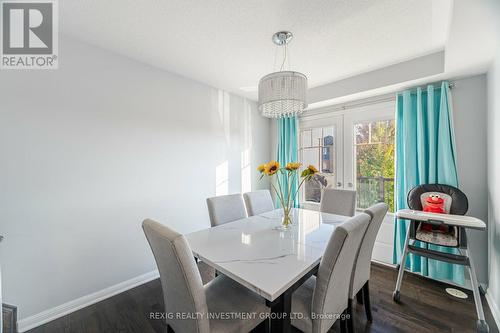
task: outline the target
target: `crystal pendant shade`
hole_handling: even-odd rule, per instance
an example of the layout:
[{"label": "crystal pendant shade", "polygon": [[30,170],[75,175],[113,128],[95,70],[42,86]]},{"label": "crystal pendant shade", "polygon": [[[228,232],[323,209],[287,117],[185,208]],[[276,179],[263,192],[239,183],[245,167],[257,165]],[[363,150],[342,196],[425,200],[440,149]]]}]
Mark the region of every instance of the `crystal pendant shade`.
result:
[{"label": "crystal pendant shade", "polygon": [[306,96],[307,88],[307,77],[302,73],[290,71],[281,71],[266,75],[260,80],[258,92],[259,98],[258,107],[264,117],[273,118],[292,117],[301,114],[307,106]]}]

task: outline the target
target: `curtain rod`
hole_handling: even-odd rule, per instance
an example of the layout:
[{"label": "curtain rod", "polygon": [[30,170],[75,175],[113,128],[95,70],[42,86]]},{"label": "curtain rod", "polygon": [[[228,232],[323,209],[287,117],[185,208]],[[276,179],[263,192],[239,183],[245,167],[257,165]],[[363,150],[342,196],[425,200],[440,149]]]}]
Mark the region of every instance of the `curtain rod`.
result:
[{"label": "curtain rod", "polygon": [[[363,101],[359,101],[347,102],[342,105],[337,105],[323,107],[316,109],[310,110],[298,118],[306,118],[310,116],[327,113],[330,112],[341,111],[355,108],[365,106],[387,102],[394,101],[396,100],[396,95],[405,90],[409,90],[411,91],[415,90],[419,87],[425,89],[429,85],[435,86],[441,83],[442,81],[436,82],[429,83],[424,86],[418,86],[404,89],[400,91],[394,91],[393,93],[387,94],[381,96],[368,98]],[[449,81],[449,88],[453,89],[456,85],[455,81]]]},{"label": "curtain rod", "polygon": [[[408,90],[413,91],[419,88],[423,89],[421,90],[427,89],[428,86],[431,85],[435,87],[436,88],[440,88],[442,81],[440,82],[434,82],[419,86],[412,87],[396,92],[399,93],[406,90]],[[451,89],[453,89],[456,85],[457,84],[453,81],[450,81],[448,84],[448,88]]]}]

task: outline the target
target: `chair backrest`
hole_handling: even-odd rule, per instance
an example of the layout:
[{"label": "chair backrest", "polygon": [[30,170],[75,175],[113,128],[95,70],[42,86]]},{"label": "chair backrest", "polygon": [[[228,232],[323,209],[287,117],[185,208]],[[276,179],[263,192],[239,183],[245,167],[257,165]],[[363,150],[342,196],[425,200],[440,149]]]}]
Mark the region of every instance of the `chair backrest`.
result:
[{"label": "chair backrest", "polygon": [[407,197],[407,204],[410,209],[422,211],[424,209],[423,200],[427,194],[443,194],[445,200],[449,198],[450,202],[444,202],[444,209],[447,213],[457,215],[465,215],[468,209],[468,200],[466,195],[459,189],[453,186],[441,184],[422,184],[424,185],[419,185],[410,190]]},{"label": "chair backrest", "polygon": [[325,188],[321,200],[320,208],[321,212],[341,215],[350,216],[354,216],[355,212],[356,204],[356,191],[349,190],[345,190],[330,188]]},{"label": "chair backrest", "polygon": [[389,206],[385,203],[378,203],[363,211],[370,216],[370,221],[360,246],[354,265],[350,289],[349,296],[352,300],[356,294],[370,278],[371,260],[375,241],[381,225],[387,213]]},{"label": "chair backrest", "polygon": [[252,216],[264,213],[275,209],[272,199],[271,194],[269,190],[257,190],[259,191],[248,192],[243,195],[246,206],[247,212],[248,212],[248,216]]},{"label": "chair backrest", "polygon": [[166,313],[197,313],[204,314],[191,320],[184,320],[177,318],[174,314],[173,318],[167,318],[167,323],[177,332],[209,332],[210,329],[207,315],[208,311],[205,292],[199,271],[195,263],[194,258],[188,243],[184,236],[169,228],[157,222],[147,219],[142,224],[143,229],[151,248],[159,270],[164,299]]},{"label": "chair backrest", "polygon": [[247,216],[245,205],[243,198],[241,194],[231,194],[233,195],[228,195],[213,197],[207,199],[207,205],[209,213],[211,224],[212,227],[234,221],[241,219],[248,217]]},{"label": "chair backrest", "polygon": [[326,332],[333,324],[337,318],[333,317],[332,314],[341,314],[347,307],[349,287],[355,258],[369,222],[370,218],[367,214],[361,213],[336,227],[328,243],[320,264],[313,296],[311,312],[318,315],[313,318],[313,332]]}]

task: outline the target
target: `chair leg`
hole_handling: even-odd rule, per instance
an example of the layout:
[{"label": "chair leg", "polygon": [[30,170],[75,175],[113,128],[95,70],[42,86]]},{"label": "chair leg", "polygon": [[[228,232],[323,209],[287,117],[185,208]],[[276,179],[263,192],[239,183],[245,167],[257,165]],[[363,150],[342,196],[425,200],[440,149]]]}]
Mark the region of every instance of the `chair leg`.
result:
[{"label": "chair leg", "polygon": [[264,321],[264,333],[269,333],[271,332],[270,325],[271,327],[271,322],[269,318]]},{"label": "chair leg", "polygon": [[167,324],[167,333],[175,333],[171,326]]},{"label": "chair leg", "polygon": [[358,304],[363,305],[363,289],[360,289],[356,295],[356,299]]},{"label": "chair leg", "polygon": [[347,329],[348,333],[354,333],[354,326],[353,315],[352,304],[353,300],[352,299],[348,299],[347,318],[346,317],[347,325]]},{"label": "chair leg", "polygon": [[372,323],[372,318],[371,307],[369,291],[369,281],[367,281],[363,287],[363,294],[365,311],[368,323]]},{"label": "chair leg", "polygon": [[346,313],[345,309],[340,318],[340,327],[341,333],[347,333],[347,326],[346,317]]}]

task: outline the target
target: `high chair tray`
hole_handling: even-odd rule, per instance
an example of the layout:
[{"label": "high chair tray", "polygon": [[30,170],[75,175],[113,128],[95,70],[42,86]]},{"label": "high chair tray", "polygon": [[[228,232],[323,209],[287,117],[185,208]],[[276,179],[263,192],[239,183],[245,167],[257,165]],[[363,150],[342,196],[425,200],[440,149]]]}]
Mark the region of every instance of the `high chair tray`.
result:
[{"label": "high chair tray", "polygon": [[481,220],[477,218],[469,216],[446,214],[442,214],[419,211],[408,209],[401,209],[403,210],[398,210],[395,214],[397,218],[404,219],[426,222],[431,221],[439,221],[445,224],[467,228],[478,229],[486,229],[486,224]]}]

